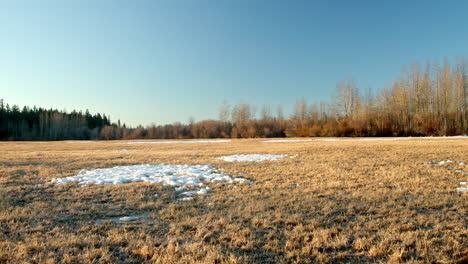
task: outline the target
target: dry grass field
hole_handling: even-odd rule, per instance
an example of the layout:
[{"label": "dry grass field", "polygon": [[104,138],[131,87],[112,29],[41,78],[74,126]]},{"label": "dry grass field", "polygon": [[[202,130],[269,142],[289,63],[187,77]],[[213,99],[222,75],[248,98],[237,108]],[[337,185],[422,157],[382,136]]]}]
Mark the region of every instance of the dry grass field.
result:
[{"label": "dry grass field", "polygon": [[[295,263],[464,263],[468,262],[467,193],[456,192],[461,183],[468,180],[468,175],[456,170],[468,171],[468,166],[459,163],[468,163],[468,139],[416,139],[397,141],[288,142],[266,143],[261,140],[233,140],[227,143],[167,144],[119,144],[115,141],[82,143],[52,142],[0,142],[0,263]],[[105,168],[123,165],[162,164],[209,164],[227,174],[235,175],[252,180],[254,184],[208,184],[213,189],[206,195],[195,196],[193,201],[177,202],[178,193],[171,187],[148,183],[129,183],[117,185],[91,185],[85,188],[75,183],[60,185],[47,184],[51,179],[76,175],[82,169]],[[253,154],[286,154],[297,157],[273,161],[251,162],[229,162],[215,159],[222,155]],[[136,221],[124,222],[112,221],[120,216],[144,216]],[[458,162],[439,166],[424,163],[445,160]]]}]

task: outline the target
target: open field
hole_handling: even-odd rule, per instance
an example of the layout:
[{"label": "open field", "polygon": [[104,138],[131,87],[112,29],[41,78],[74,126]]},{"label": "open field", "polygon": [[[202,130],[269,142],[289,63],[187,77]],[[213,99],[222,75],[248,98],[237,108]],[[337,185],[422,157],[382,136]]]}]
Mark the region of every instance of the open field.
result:
[{"label": "open field", "polygon": [[[468,178],[468,138],[415,139],[406,140],[265,142],[261,139],[187,144],[122,144],[118,141],[98,142],[0,142],[0,263],[186,263],[374,263],[378,262],[443,263],[462,263],[468,261],[467,192],[457,191]],[[252,182],[209,182],[207,194],[193,195],[193,200],[180,200],[182,190],[176,191],[174,187],[145,182],[134,182],[112,185],[48,184],[52,179],[77,175],[82,170],[146,164],[210,165],[227,175],[241,177]],[[219,158],[236,154],[277,154],[278,160],[240,161]],[[124,216],[136,217],[126,222]]]}]

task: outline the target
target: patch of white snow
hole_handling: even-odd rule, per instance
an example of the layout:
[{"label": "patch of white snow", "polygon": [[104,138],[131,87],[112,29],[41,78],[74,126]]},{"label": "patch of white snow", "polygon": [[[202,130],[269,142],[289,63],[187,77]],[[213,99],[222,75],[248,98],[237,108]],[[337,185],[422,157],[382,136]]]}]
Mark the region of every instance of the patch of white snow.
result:
[{"label": "patch of white snow", "polygon": [[180,198],[176,201],[192,201],[195,199],[192,197],[182,197],[184,198]]},{"label": "patch of white snow", "polygon": [[468,182],[460,182],[461,187],[457,188],[457,192],[468,192]]},{"label": "patch of white snow", "polygon": [[314,141],[314,139],[282,139],[278,140],[269,140],[263,141],[261,142],[272,143],[276,143],[293,142],[303,142]]},{"label": "patch of white snow", "polygon": [[180,143],[224,143],[232,141],[230,140],[168,140],[166,141],[136,141],[116,143],[117,144],[161,144]]},{"label": "patch of white snow", "polygon": [[393,141],[398,140],[421,139],[464,139],[468,138],[468,136],[445,136],[443,137],[390,137],[380,138],[374,137],[352,138],[324,138],[302,139],[278,139],[262,141],[262,142],[269,143],[274,143],[293,142],[297,142],[320,141],[330,142],[341,141]]},{"label": "patch of white snow", "polygon": [[220,157],[217,159],[232,162],[238,162],[249,161],[253,161],[258,162],[256,161],[276,160],[280,160],[285,158],[289,155],[284,155],[264,154],[248,154],[242,155],[233,155]]},{"label": "patch of white snow", "polygon": [[63,141],[66,143],[93,143],[98,141],[88,140],[71,140],[69,141]]},{"label": "patch of white snow", "polygon": [[190,189],[186,186],[180,186],[182,187],[178,187],[174,188],[174,190],[179,192],[180,191],[186,191]]},{"label": "patch of white snow", "polygon": [[238,177],[233,177],[226,174],[218,173],[216,169],[209,165],[172,165],[168,164],[152,165],[147,165],[119,166],[110,168],[91,170],[82,170],[75,176],[60,178],[53,178],[50,182],[58,185],[75,182],[85,187],[89,184],[105,185],[114,184],[122,184],[132,182],[141,182],[156,183],[168,186],[173,186],[176,192],[183,192],[181,196],[202,195],[207,194],[210,189],[206,184],[212,182],[243,183],[253,183],[246,179]]},{"label": "patch of white snow", "polygon": [[450,163],[454,163],[456,162],[449,160],[445,160],[447,161],[441,161],[436,164],[440,166],[441,165],[449,164]]},{"label": "patch of white snow", "polygon": [[126,216],[124,217],[120,217],[119,220],[123,222],[126,222],[135,221],[139,219],[139,217],[133,216]]}]

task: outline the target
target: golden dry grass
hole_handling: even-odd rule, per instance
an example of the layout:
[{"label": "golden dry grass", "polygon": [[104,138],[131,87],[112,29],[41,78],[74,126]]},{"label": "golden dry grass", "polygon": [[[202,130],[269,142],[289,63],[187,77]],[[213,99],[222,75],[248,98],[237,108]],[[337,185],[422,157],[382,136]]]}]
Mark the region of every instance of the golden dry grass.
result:
[{"label": "golden dry grass", "polygon": [[[20,142],[0,143],[0,263],[277,263],[374,263],[378,262],[443,263],[467,262],[467,194],[455,191],[461,181],[466,181],[468,176],[445,168],[424,164],[425,161],[453,160],[468,163],[468,139],[417,140],[404,141],[263,143],[259,140],[234,140],[230,143],[121,145],[111,141],[76,144],[61,142]],[[159,164],[210,164],[231,175],[238,175],[255,181],[253,185],[243,184],[235,188],[224,185],[212,185],[213,191],[206,197],[197,197],[194,202],[174,203],[177,197],[172,188],[146,183],[82,187],[76,184],[37,186],[54,178],[74,175],[82,169],[103,168],[120,165]],[[248,153],[298,154],[298,158],[275,161],[233,163],[216,160],[217,156]],[[139,221],[122,224],[110,221],[98,222],[94,220],[143,213],[150,214],[150,221]]]}]

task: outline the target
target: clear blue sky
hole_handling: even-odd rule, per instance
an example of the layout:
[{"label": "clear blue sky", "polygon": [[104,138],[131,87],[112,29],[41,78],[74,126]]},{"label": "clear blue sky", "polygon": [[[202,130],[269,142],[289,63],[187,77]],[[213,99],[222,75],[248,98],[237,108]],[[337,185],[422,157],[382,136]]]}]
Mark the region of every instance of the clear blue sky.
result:
[{"label": "clear blue sky", "polygon": [[0,0],[0,97],[11,104],[44,106],[70,110],[77,109],[104,112],[131,125],[179,121],[186,122],[191,115],[197,120],[217,118],[220,105],[225,98],[232,104],[244,101],[258,106],[283,104],[286,114],[298,99],[304,97],[310,102],[329,99],[340,79],[354,78],[360,88],[380,89],[400,74],[402,66],[417,62],[468,55],[468,1],[365,1],[210,0],[131,0],[84,0],[68,1],[30,0]]}]

